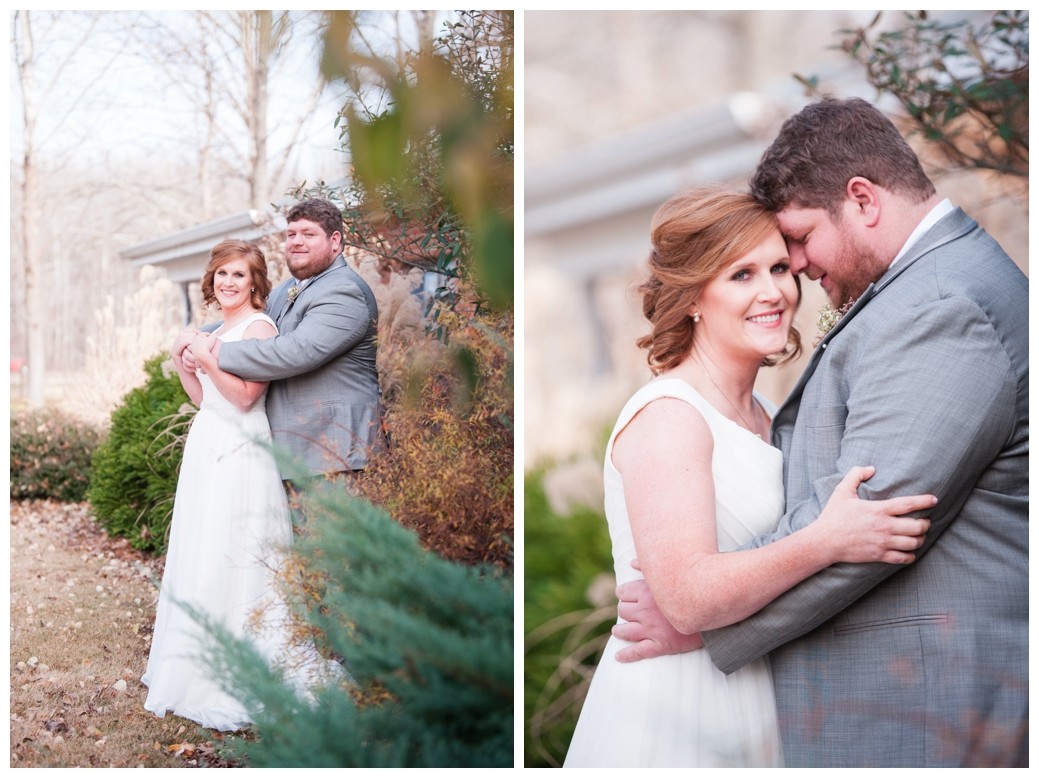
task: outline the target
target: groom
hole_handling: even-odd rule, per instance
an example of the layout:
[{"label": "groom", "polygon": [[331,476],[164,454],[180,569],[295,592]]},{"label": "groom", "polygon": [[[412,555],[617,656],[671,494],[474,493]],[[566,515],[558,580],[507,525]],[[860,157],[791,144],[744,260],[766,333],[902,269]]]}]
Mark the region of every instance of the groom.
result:
[{"label": "groom", "polygon": [[[775,416],[772,440],[784,452],[787,510],[774,535],[755,540],[759,546],[814,522],[840,477],[854,465],[876,465],[876,475],[862,486],[862,496],[877,499],[924,492],[939,496],[925,544],[910,567],[877,564],[832,566],[807,580],[742,622],[701,635],[715,666],[728,674],[765,653],[771,658],[787,766],[814,767],[1027,766],[1028,723],[1028,392],[1027,279],[992,238],[961,210],[938,198],[915,155],[888,119],[863,100],[822,100],[787,121],[755,171],[751,193],[776,214],[788,245],[792,269],[820,282],[835,307],[855,303],[823,340],[800,381]],[[614,634],[636,643],[626,649],[626,662],[691,649],[698,639],[677,634],[657,612],[643,581],[619,587],[622,619]]]},{"label": "groom", "polygon": [[369,455],[383,443],[380,413],[380,392],[376,367],[376,333],[378,314],[375,298],[368,284],[347,264],[341,252],[343,223],[341,211],[331,201],[315,198],[299,202],[288,212],[285,249],[291,277],[270,293],[266,312],[276,321],[279,333],[275,338],[222,343],[214,338],[213,351],[221,368],[246,380],[270,382],[266,404],[275,447],[292,455],[314,477],[332,474],[346,480],[365,468]]}]

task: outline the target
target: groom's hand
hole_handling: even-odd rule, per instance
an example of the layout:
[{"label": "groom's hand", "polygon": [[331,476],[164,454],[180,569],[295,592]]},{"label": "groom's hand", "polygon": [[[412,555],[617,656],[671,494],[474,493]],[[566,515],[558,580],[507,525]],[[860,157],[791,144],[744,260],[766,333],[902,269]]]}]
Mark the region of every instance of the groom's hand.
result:
[{"label": "groom's hand", "polygon": [[185,349],[188,347],[199,331],[194,328],[186,328],[179,333],[173,345],[171,351],[173,358],[180,358]]},{"label": "groom's hand", "polygon": [[189,346],[182,351],[182,361],[184,366],[188,371],[193,373],[198,370],[198,364],[189,344]]},{"label": "groom's hand", "polygon": [[619,651],[616,656],[618,662],[633,662],[665,655],[683,653],[702,648],[704,644],[699,634],[687,635],[676,630],[658,608],[645,580],[639,579],[619,585],[615,591],[619,600],[618,615],[626,622],[615,625],[612,629],[612,635],[633,644]]}]

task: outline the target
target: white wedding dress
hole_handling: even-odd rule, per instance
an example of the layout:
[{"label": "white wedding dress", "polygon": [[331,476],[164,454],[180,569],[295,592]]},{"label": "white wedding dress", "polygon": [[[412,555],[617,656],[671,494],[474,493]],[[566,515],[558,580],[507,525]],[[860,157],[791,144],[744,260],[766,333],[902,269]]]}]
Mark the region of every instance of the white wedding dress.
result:
[{"label": "white wedding dress", "polygon": [[[182,601],[202,610],[238,636],[248,638],[272,664],[292,665],[299,690],[315,678],[305,678],[297,663],[309,661],[324,664],[312,646],[292,646],[285,624],[286,608],[274,590],[274,577],[286,547],[292,543],[292,529],[284,488],[272,454],[263,444],[272,439],[263,395],[249,411],[242,412],[221,395],[208,376],[199,373],[204,395],[186,440],[175,499],[167,554],[148,665],[142,681],[149,689],[144,708],[161,717],[168,711],[216,730],[237,730],[252,723],[242,704],[222,690],[212,670],[200,659],[205,635],[201,627],[177,603]],[[259,319],[274,323],[263,313],[255,313],[218,337],[224,342],[240,340],[249,324]]]},{"label": "white wedding dress", "polygon": [[[727,676],[713,666],[706,649],[623,664],[613,658],[627,643],[611,635],[592,681],[563,767],[600,766],[605,767],[782,766],[782,761],[772,680],[767,658],[756,661]],[[646,404],[661,397],[678,398],[696,407],[704,417],[714,438],[713,468],[717,506],[718,545],[721,551],[733,550],[759,534],[773,530],[784,509],[781,452],[720,413],[684,380],[661,378],[642,387],[625,405],[608,443],[604,468],[605,504],[618,583],[643,577],[629,565],[636,555],[620,473],[612,465],[613,444],[617,435]]]}]

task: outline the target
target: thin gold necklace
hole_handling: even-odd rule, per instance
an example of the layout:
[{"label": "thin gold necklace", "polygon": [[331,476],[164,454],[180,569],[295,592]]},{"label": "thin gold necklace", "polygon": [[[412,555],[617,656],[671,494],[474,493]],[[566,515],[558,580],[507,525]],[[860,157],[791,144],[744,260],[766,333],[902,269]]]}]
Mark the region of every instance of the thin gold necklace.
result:
[{"label": "thin gold necklace", "polygon": [[697,357],[693,357],[694,361],[698,364],[709,381],[732,408],[742,422],[745,428],[760,439],[764,440],[763,435],[753,429],[753,425],[749,424],[738,408],[712,378],[706,368]]}]

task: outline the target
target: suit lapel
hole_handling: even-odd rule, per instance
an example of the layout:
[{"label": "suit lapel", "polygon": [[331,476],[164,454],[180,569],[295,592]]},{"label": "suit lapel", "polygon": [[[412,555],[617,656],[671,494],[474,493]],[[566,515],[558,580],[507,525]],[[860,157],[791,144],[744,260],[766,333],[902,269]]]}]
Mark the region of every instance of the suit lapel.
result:
[{"label": "suit lapel", "polygon": [[976,222],[965,214],[959,207],[944,217],[927,232],[921,238],[894,267],[889,269],[876,283],[876,293],[880,292],[907,269],[924,256],[935,249],[940,247],[967,234],[977,226]]},{"label": "suit lapel", "polygon": [[[300,290],[293,302],[313,288],[327,275],[337,269],[346,266],[345,258],[340,253],[325,270],[305,281],[305,285]],[[290,306],[285,303],[286,310]],[[287,289],[290,287],[286,287],[286,298],[287,296]]]},{"label": "suit lapel", "polygon": [[[268,314],[277,324],[296,300],[288,301],[288,289],[297,282],[291,277],[279,285],[271,294],[268,299]],[[311,278],[299,293],[300,296],[310,289],[324,276],[338,267],[345,265],[345,259],[341,253],[333,261],[328,268],[318,275]]]},{"label": "suit lapel", "polygon": [[277,324],[286,310],[287,290],[293,281],[291,278],[277,286],[268,299],[268,314]]},{"label": "suit lapel", "polygon": [[792,426],[797,414],[801,396],[807,383],[814,373],[819,364],[828,344],[865,306],[876,293],[877,289],[876,284],[870,284],[854,304],[825,335],[813,353],[809,362],[795,386],[777,412],[773,426],[773,441],[775,445],[779,446],[777,434],[781,426],[788,424]]}]

